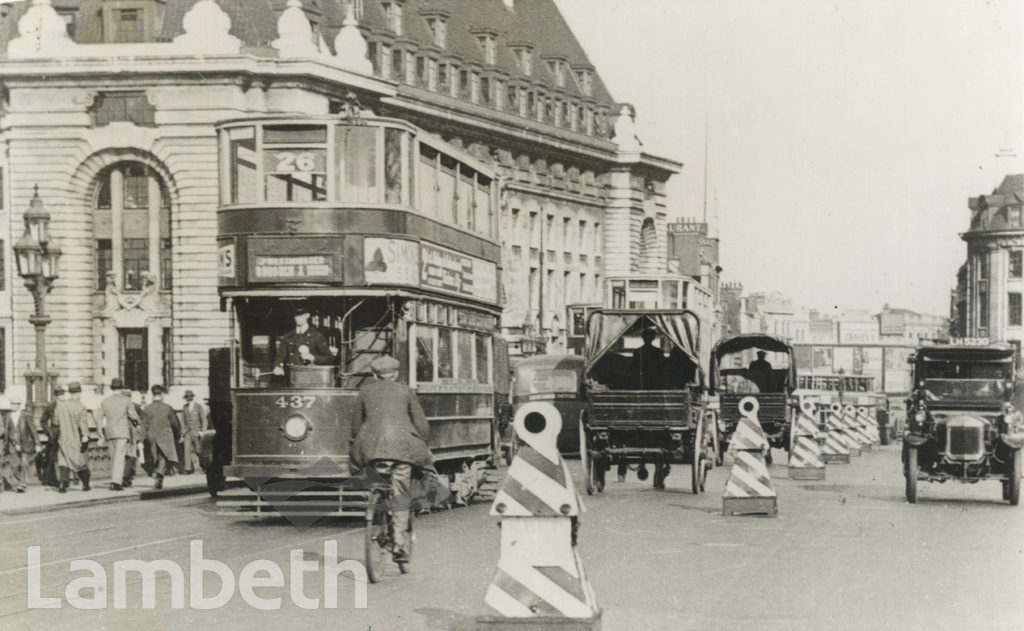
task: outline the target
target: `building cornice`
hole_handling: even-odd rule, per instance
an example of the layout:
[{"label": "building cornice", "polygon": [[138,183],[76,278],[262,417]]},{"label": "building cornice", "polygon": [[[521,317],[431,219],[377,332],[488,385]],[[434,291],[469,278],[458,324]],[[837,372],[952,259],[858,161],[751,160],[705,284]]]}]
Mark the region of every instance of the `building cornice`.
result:
[{"label": "building cornice", "polygon": [[290,59],[268,58],[249,54],[233,55],[187,56],[121,57],[113,58],[91,57],[52,59],[0,59],[0,84],[10,88],[31,88],[72,85],[114,78],[119,82],[127,77],[143,80],[191,76],[203,81],[213,77],[235,76],[250,77],[255,80],[301,80],[320,92],[331,92],[323,86],[357,89],[384,97],[396,95],[397,82],[349,71],[315,59]]}]

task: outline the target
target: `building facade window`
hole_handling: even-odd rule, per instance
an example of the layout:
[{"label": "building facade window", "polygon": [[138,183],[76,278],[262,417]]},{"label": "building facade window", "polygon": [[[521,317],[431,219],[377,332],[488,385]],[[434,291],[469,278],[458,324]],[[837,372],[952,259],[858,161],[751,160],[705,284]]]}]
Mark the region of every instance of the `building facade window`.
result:
[{"label": "building facade window", "polygon": [[1008,292],[1008,326],[1022,326],[1022,294],[1019,292]]},{"label": "building facade window", "polygon": [[977,327],[979,333],[987,332],[989,324],[989,296],[988,285],[990,268],[989,261],[989,254],[986,252],[977,256],[978,267],[977,288],[978,309],[977,307],[978,320]]},{"label": "building facade window", "polygon": [[495,65],[497,62],[496,58],[497,52],[496,39],[493,34],[489,33],[478,35],[477,39],[483,53],[484,62],[489,65]]},{"label": "building facade window", "polygon": [[102,171],[98,177],[94,219],[95,261],[98,289],[106,290],[108,277],[112,275],[120,280],[119,288],[130,291],[142,290],[148,278],[162,289],[170,289],[172,285],[170,215],[170,206],[166,188],[150,168],[140,163],[119,163]]},{"label": "building facade window", "polygon": [[1018,250],[1009,251],[1009,278],[1020,278],[1024,277],[1024,251]]}]

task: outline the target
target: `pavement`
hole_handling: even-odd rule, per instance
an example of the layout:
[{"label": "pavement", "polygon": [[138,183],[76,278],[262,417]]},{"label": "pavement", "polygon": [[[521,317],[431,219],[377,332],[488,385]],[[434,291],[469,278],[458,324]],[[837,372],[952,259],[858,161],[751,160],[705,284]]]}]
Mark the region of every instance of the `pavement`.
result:
[{"label": "pavement", "polygon": [[98,505],[128,501],[147,500],[193,493],[203,493],[207,491],[206,477],[204,473],[181,474],[165,477],[162,490],[154,489],[155,480],[144,475],[136,476],[133,486],[120,491],[109,490],[110,481],[108,477],[93,478],[91,491],[82,491],[80,483],[71,486],[66,493],[59,493],[56,488],[40,484],[37,480],[33,480],[23,494],[10,491],[0,492],[0,514],[9,515],[21,515],[84,506]]}]

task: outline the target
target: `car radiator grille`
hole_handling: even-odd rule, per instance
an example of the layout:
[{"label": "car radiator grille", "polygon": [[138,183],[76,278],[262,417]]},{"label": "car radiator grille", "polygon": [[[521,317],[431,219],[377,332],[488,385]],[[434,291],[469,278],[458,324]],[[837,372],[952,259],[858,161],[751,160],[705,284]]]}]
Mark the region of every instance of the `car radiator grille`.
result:
[{"label": "car radiator grille", "polygon": [[947,452],[951,458],[968,459],[973,459],[979,456],[984,452],[983,435],[983,427],[977,426],[949,426],[947,437]]}]

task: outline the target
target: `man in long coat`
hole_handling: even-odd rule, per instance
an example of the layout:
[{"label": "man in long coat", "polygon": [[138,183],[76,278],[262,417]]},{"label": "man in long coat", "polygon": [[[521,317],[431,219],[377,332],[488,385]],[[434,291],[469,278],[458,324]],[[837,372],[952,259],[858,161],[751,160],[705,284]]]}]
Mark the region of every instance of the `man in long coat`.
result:
[{"label": "man in long coat", "polygon": [[2,414],[0,432],[0,475],[3,479],[3,484],[20,493],[26,490],[25,480],[32,469],[32,464],[38,448],[37,432],[31,416],[21,411],[12,399],[0,398],[0,410]]},{"label": "man in long coat", "polygon": [[165,390],[162,385],[154,385],[151,389],[153,401],[143,409],[146,427],[146,435],[145,439],[149,446],[147,453],[153,455],[153,460],[148,464],[151,468],[151,474],[156,478],[154,488],[158,489],[162,488],[164,476],[168,473],[169,467],[177,463],[177,453],[175,437],[175,428],[180,432],[180,427],[176,412],[172,407],[163,401]]},{"label": "man in long coat", "polygon": [[58,439],[59,449],[57,455],[57,463],[59,474],[59,492],[66,492],[72,471],[76,472],[82,482],[82,491],[90,491],[90,472],[88,466],[87,448],[89,443],[88,412],[80,400],[81,386],[78,382],[72,382],[68,387],[69,398],[58,400],[54,410],[54,417],[59,433]]},{"label": "man in long coat", "polygon": [[183,432],[181,439],[184,446],[184,473],[193,473],[199,466],[199,457],[200,437],[202,432],[206,431],[208,424],[206,411],[202,403],[195,401],[195,393],[191,390],[186,390],[184,394],[185,403],[182,410]]},{"label": "man in long coat", "polygon": [[[398,498],[407,493],[411,485],[413,466],[429,470],[433,470],[433,457],[427,445],[429,426],[415,393],[410,387],[396,382],[400,365],[398,359],[383,355],[372,362],[371,367],[376,379],[361,388],[358,395],[357,411],[352,422],[353,443],[350,452],[350,459],[354,470],[373,465],[377,472],[390,479],[393,497]],[[409,510],[392,510],[395,529],[395,561],[401,563],[408,559],[407,533],[409,518]]]},{"label": "man in long coat", "polygon": [[140,420],[130,396],[126,396],[127,392],[121,379],[115,378],[111,380],[110,389],[112,393],[102,400],[100,407],[101,418],[99,424],[108,446],[111,460],[111,473],[110,490],[121,491],[123,487],[131,485],[131,476],[126,473],[126,467],[130,464],[134,468],[134,457],[129,459],[129,448],[134,456],[135,446],[133,439],[133,428],[138,425]]}]

